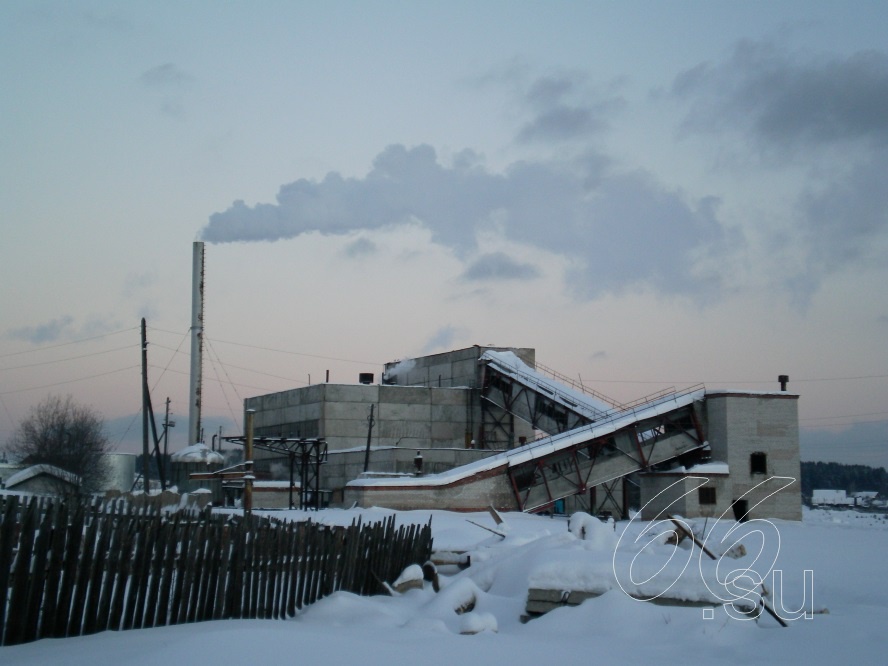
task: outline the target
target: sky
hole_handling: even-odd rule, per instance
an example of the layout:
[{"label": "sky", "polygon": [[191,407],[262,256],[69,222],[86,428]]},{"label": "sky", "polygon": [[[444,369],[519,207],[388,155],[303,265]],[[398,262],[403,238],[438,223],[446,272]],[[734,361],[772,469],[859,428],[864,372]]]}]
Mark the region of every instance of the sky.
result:
[{"label": "sky", "polygon": [[69,394],[104,415],[112,443],[127,451],[141,448],[140,319],[147,319],[151,397],[160,415],[168,398],[173,419],[170,448],[184,447],[187,422],[192,243],[206,242],[204,417],[207,430],[240,435],[243,398],[325,380],[349,383],[393,360],[480,344],[536,348],[537,361],[618,400],[630,401],[671,386],[775,390],[780,373],[798,395],[803,458],[888,466],[888,151],[888,7],[878,2],[253,2],[10,2],[0,5],[0,207],[3,219],[0,270],[0,442],[47,394]]}]

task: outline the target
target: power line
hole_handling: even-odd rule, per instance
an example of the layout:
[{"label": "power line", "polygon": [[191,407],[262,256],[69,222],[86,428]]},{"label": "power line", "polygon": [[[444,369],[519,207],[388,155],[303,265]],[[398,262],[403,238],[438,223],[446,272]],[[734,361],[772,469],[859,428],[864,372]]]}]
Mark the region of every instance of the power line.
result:
[{"label": "power line", "polygon": [[[860,424],[883,423],[888,423],[888,419],[868,419],[863,420],[859,420],[840,423],[827,423],[816,426],[805,426],[809,428],[820,427],[838,427],[851,426]],[[804,420],[806,419],[800,419],[800,422]]]},{"label": "power line", "polygon": [[[238,400],[242,403],[244,403],[229,375],[225,366],[222,362],[210,341],[207,338],[207,345],[208,355],[221,390],[226,403],[232,416],[233,420],[237,426],[237,419],[228,399],[228,397],[220,380],[216,368],[216,361],[221,367],[229,383],[232,387]],[[215,356],[215,362],[213,358]]]},{"label": "power line", "polygon": [[791,382],[820,382],[843,381],[850,381],[870,379],[881,379],[888,378],[888,375],[862,375],[862,376],[834,377],[801,379],[792,379]]},{"label": "power line", "polygon": [[141,409],[134,414],[128,425],[120,437],[117,442],[117,446],[120,446],[126,437],[129,433],[132,427],[136,421],[141,415]]},{"label": "power line", "polygon": [[[584,379],[585,384],[605,383],[618,384],[647,384],[676,386],[698,384],[701,380],[688,381],[666,380],[659,381],[655,380],[624,380]],[[791,379],[790,383],[803,383],[864,380],[869,379],[886,379],[888,375],[862,375],[860,376],[834,377]],[[755,385],[775,383],[775,379],[771,378],[767,380],[704,380],[703,384],[714,384]]]},{"label": "power line", "polygon": [[7,406],[5,401],[0,396],[0,404],[3,408],[9,421],[12,422],[13,418]]},{"label": "power line", "polygon": [[372,365],[379,366],[380,362],[363,361],[318,355],[271,348],[223,340],[215,339],[216,343],[228,344],[238,346],[260,350],[319,359],[363,365]]},{"label": "power line", "polygon": [[[273,348],[226,340],[214,339],[213,342],[221,344],[226,344],[270,352],[327,360],[350,363],[362,365],[381,365],[376,361],[363,361],[351,359],[346,359],[301,352]],[[163,329],[152,329],[165,333],[178,335],[180,333]],[[205,334],[204,339],[209,341],[209,339]]]},{"label": "power line", "polygon": [[245,371],[273,378],[300,384],[308,384],[304,381],[269,373],[249,368],[241,366],[223,363],[217,356],[217,362],[224,367],[236,369]]},{"label": "power line", "polygon": [[[180,353],[187,356],[191,356],[188,352],[180,351],[181,343],[175,348],[169,347],[156,342],[149,342],[150,346],[174,352],[175,353]],[[183,340],[188,338],[188,332],[182,338]]]},{"label": "power line", "polygon": [[13,366],[0,368],[0,372],[5,371],[23,369],[47,365],[81,359],[101,355],[115,352],[123,350],[128,350],[139,345],[127,345],[125,346],[116,348],[87,354],[49,361],[39,362],[17,366]]},{"label": "power line", "polygon": [[138,368],[141,366],[135,365],[106,372],[74,379],[57,382],[55,383],[21,389],[0,392],[0,395],[9,395],[54,387],[106,376]]},{"label": "power line", "polygon": [[869,416],[879,416],[888,414],[888,412],[875,412],[871,413],[854,414],[831,416],[809,417],[799,420],[802,421],[825,420],[837,419],[842,418],[853,418]]},{"label": "power line", "polygon": [[[152,331],[170,334],[175,335],[183,335],[182,331],[172,331],[165,329],[154,327],[152,327]],[[184,335],[188,335],[190,332],[190,327],[185,331]]]},{"label": "power line", "polygon": [[43,351],[71,345],[79,344],[85,342],[108,337],[140,329],[134,327],[113,332],[67,342],[44,346],[33,349],[3,354],[0,354],[0,358],[4,358]]},{"label": "power line", "polygon": [[[256,386],[230,382],[233,386],[235,385],[240,387],[245,388],[269,392],[276,392],[276,390],[265,387]],[[190,376],[190,372],[168,369],[167,372],[181,375]],[[149,364],[150,368],[160,369],[160,366]]]},{"label": "power line", "polygon": [[[172,350],[173,352],[167,364],[161,372],[159,377],[155,381],[152,390],[156,389],[160,381],[169,369],[170,365],[172,364],[173,360],[178,353],[180,353],[179,350],[184,342],[188,336],[188,332],[182,336],[178,345],[176,349]],[[171,349],[166,347],[161,347],[165,349]],[[153,345],[156,346],[161,346],[159,345]]]},{"label": "power line", "polygon": [[[278,375],[247,367],[223,362],[214,348],[212,353],[215,354],[215,362],[224,368],[229,368],[248,372],[297,384],[307,385],[306,381]],[[172,351],[176,354],[190,355],[186,352],[156,343],[152,343],[152,346]],[[210,339],[205,338],[209,347],[211,343]]]}]

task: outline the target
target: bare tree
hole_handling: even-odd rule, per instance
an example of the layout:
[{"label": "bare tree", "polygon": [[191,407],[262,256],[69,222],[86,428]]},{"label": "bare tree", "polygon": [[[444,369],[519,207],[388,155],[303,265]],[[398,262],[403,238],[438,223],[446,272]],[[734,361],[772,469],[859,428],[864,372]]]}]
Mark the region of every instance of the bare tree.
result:
[{"label": "bare tree", "polygon": [[50,396],[34,407],[28,415],[21,421],[6,448],[15,457],[28,464],[50,464],[78,476],[80,484],[78,490],[82,493],[91,493],[100,490],[108,471],[105,454],[111,450],[110,443],[104,432],[104,419],[92,408],[76,403],[70,395],[63,398],[59,396]]}]

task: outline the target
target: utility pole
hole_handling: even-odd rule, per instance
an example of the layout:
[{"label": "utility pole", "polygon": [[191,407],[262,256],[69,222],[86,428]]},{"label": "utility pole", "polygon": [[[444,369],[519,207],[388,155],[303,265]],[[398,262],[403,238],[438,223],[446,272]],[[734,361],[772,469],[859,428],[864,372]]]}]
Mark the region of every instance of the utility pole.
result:
[{"label": "utility pole", "polygon": [[[169,420],[170,402],[172,401],[167,396],[166,403],[163,434],[164,434],[163,458],[160,464],[165,470],[167,462],[169,429],[175,426],[175,422]],[[165,472],[161,474],[161,479],[167,479]],[[166,486],[162,489],[166,491]],[[168,484],[164,483],[165,486]]]},{"label": "utility pole", "polygon": [[142,469],[143,485],[144,492],[147,496],[149,490],[148,480],[149,458],[148,431],[149,393],[147,374],[147,345],[146,318],[141,318],[141,353],[142,375],[142,419],[143,441]]},{"label": "utility pole", "polygon": [[246,433],[244,469],[244,491],[242,504],[245,518],[252,515],[253,485],[253,445],[254,441],[253,428],[255,410],[249,408],[246,412],[245,427]]},{"label": "utility pole", "polygon": [[375,404],[371,404],[370,409],[370,413],[367,419],[368,423],[368,431],[366,448],[365,453],[364,468],[364,472],[368,472],[372,430],[375,422],[373,416]]}]

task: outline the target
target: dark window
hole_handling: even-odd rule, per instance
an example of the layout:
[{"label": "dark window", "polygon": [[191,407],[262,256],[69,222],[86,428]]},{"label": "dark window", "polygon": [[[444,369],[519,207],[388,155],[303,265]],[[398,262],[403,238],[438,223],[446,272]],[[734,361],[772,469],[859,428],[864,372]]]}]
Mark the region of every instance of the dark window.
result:
[{"label": "dark window", "polygon": [[762,452],[751,453],[750,460],[750,474],[767,474],[767,455]]},{"label": "dark window", "polygon": [[702,487],[698,489],[699,497],[699,504],[704,505],[712,505],[716,504],[716,488],[712,487]]}]

